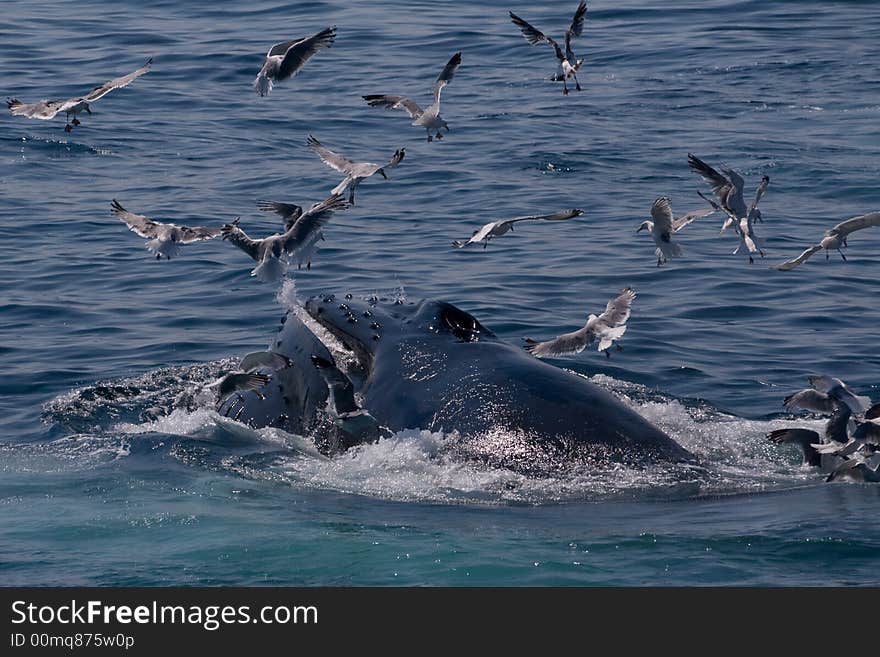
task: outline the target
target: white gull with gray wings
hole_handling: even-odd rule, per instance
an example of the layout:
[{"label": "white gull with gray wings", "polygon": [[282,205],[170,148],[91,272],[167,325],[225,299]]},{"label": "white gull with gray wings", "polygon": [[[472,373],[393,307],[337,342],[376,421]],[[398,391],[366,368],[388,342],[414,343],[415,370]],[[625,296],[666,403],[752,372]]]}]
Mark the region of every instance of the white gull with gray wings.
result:
[{"label": "white gull with gray wings", "polygon": [[310,58],[316,54],[320,49],[329,48],[334,42],[336,35],[336,26],[331,26],[311,36],[275,44],[269,49],[264,63],[254,82],[253,88],[255,92],[262,97],[270,93],[275,83],[288,79],[298,73]]},{"label": "white gull with gray wings", "polygon": [[354,205],[355,190],[363,180],[377,173],[387,180],[388,178],[385,169],[396,167],[405,157],[405,148],[398,149],[387,163],[383,165],[366,162],[355,162],[327,148],[315,136],[309,135],[307,141],[311,150],[316,153],[325,164],[346,176],[343,181],[332,190],[332,194],[343,194],[347,188],[349,192],[349,204]]},{"label": "white gull with gray wings", "polygon": [[853,232],[871,227],[880,226],[880,212],[874,212],[843,221],[827,231],[819,243],[809,247],[798,256],[777,266],[779,270],[785,271],[793,269],[804,262],[816,253],[824,249],[826,250],[826,261],[828,258],[831,250],[837,250],[843,260],[847,260],[840,248],[842,246],[847,247],[847,238]]},{"label": "white gull with gray wings", "polygon": [[[452,56],[436,80],[433,90],[433,103],[425,109],[409,98],[398,95],[363,95],[364,100],[371,106],[405,110],[413,120],[412,125],[423,127],[427,130],[427,141],[431,142],[435,138],[442,139],[441,129],[449,130],[448,124],[440,115],[440,99],[442,90],[453,78],[461,63],[461,51]],[[430,134],[433,129],[435,135]]]},{"label": "white gull with gray wings", "polygon": [[222,228],[177,226],[171,223],[162,223],[151,220],[145,216],[132,213],[127,210],[114,198],[111,204],[112,210],[130,229],[138,235],[149,239],[145,246],[159,260],[164,256],[167,260],[178,254],[180,245],[214,238],[222,233]]},{"label": "white gull with gray wings", "polygon": [[607,303],[605,311],[599,316],[590,314],[584,327],[576,331],[561,335],[552,340],[541,342],[527,338],[525,349],[538,358],[577,354],[581,352],[596,340],[600,340],[597,349],[610,357],[608,350],[614,342],[622,337],[626,330],[626,325],[631,313],[631,306],[637,294],[630,288],[625,288],[621,294]]},{"label": "white gull with gray wings", "polygon": [[519,222],[526,221],[564,221],[583,215],[583,211],[577,208],[573,208],[546,215],[532,215],[497,221],[486,224],[478,230],[466,241],[457,240],[453,241],[453,246],[460,248],[476,243],[483,243],[484,249],[488,246],[489,240],[503,235],[514,230],[514,225]]},{"label": "white gull with gray wings", "polygon": [[562,50],[557,42],[512,12],[508,12],[512,22],[519,27],[527,41],[533,45],[543,42],[548,43],[553,49],[559,63],[559,71],[554,77],[554,81],[563,81],[564,85],[563,94],[569,95],[566,79],[575,79],[577,91],[582,91],[576,75],[583,63],[583,59],[578,59],[573,52],[571,45],[573,37],[581,36],[587,10],[586,1],[581,0],[572,19],[571,23],[564,36],[565,51]]},{"label": "white gull with gray wings", "polygon": [[[50,120],[61,112],[65,112],[68,121],[65,127],[65,131],[70,132],[74,126],[81,125],[76,115],[83,112],[91,114],[90,104],[102,98],[111,91],[127,86],[136,79],[150,70],[152,63],[152,57],[145,64],[131,73],[115,78],[95,87],[85,95],[64,100],[41,100],[35,103],[24,103],[16,98],[8,99],[7,105],[12,115],[43,120]],[[69,121],[72,114],[73,120]]]}]

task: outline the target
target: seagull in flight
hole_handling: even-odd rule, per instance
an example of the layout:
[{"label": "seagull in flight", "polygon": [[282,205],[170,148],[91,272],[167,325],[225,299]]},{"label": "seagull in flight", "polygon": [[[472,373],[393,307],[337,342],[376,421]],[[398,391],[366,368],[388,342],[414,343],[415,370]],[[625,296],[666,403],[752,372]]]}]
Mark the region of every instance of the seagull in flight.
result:
[{"label": "seagull in flight", "polygon": [[[405,110],[413,120],[411,125],[424,127],[427,132],[427,141],[432,142],[435,136],[439,140],[443,138],[441,128],[449,132],[448,124],[440,117],[440,99],[442,90],[453,78],[461,63],[461,52],[457,52],[450,59],[436,80],[433,90],[433,103],[424,110],[416,102],[406,97],[398,95],[366,95],[362,98],[371,106]],[[433,129],[435,135],[430,134]]]},{"label": "seagull in flight", "polygon": [[716,206],[693,211],[679,217],[675,219],[667,196],[656,198],[651,208],[651,214],[653,219],[642,222],[636,232],[638,233],[644,230],[650,231],[656,245],[657,267],[666,262],[670,257],[682,255],[682,250],[679,244],[672,241],[672,234],[677,232],[697,219],[713,214],[720,208]]},{"label": "seagull in flight", "polygon": [[798,256],[777,266],[778,270],[785,271],[793,269],[804,262],[813,255],[823,249],[826,249],[826,261],[830,256],[830,250],[837,250],[845,262],[846,258],[840,248],[847,246],[847,238],[853,232],[866,228],[880,226],[880,212],[873,212],[843,221],[827,231],[819,243],[809,247]]},{"label": "seagull in flight", "polygon": [[565,51],[564,53],[557,42],[540,31],[512,12],[508,12],[512,22],[519,27],[525,38],[530,44],[535,45],[541,42],[546,42],[553,47],[556,56],[559,62],[559,72],[553,77],[554,81],[563,81],[564,85],[563,95],[568,95],[569,91],[566,80],[574,78],[576,90],[581,91],[581,87],[576,75],[583,63],[584,59],[577,59],[571,47],[571,38],[581,36],[585,17],[587,10],[586,0],[581,0],[578,6],[571,23],[564,36]]},{"label": "seagull in flight", "polygon": [[255,93],[262,97],[267,96],[271,91],[275,83],[285,80],[297,74],[311,57],[315,55],[318,50],[331,47],[336,37],[336,27],[332,25],[311,36],[275,44],[269,49],[264,63],[254,82],[253,86]]},{"label": "seagull in flight", "polygon": [[114,198],[111,204],[112,211],[134,232],[140,236],[149,240],[144,246],[160,260],[164,255],[169,261],[172,256],[178,255],[180,245],[214,238],[222,233],[222,228],[196,227],[178,226],[171,223],[162,223],[151,220],[145,216],[132,213],[127,210]]},{"label": "seagull in flight", "polygon": [[701,175],[706,182],[710,184],[723,209],[728,216],[721,229],[722,234],[727,228],[733,226],[738,232],[742,231],[741,220],[747,218],[751,221],[763,222],[762,216],[757,207],[759,202],[765,193],[769,184],[769,176],[763,176],[756,191],[755,197],[751,205],[747,207],[743,197],[744,179],[732,169],[725,167],[721,167],[721,173],[707,164],[692,153],[688,153],[688,164],[691,169]]},{"label": "seagull in flight", "polygon": [[252,276],[263,282],[277,282],[285,273],[288,262],[293,261],[300,265],[305,261],[309,270],[311,257],[314,252],[316,243],[322,236],[321,229],[330,219],[334,211],[348,207],[341,195],[333,195],[323,202],[315,204],[298,218],[284,233],[277,233],[261,239],[252,239],[240,228],[238,219],[222,227],[222,236],[250,256],[257,264],[251,272]]},{"label": "seagull in flight", "polygon": [[598,351],[603,352],[610,358],[608,350],[614,342],[622,337],[626,330],[626,323],[630,316],[632,304],[636,296],[632,288],[626,287],[621,294],[607,303],[605,311],[599,316],[590,314],[584,327],[576,331],[561,335],[552,340],[541,342],[527,338],[525,349],[538,358],[577,354],[581,352],[594,341],[599,340]]},{"label": "seagull in flight", "polygon": [[547,215],[532,215],[497,221],[488,223],[478,230],[466,241],[455,240],[452,245],[459,248],[476,243],[483,243],[485,249],[492,238],[501,236],[514,229],[514,224],[523,221],[559,221],[568,220],[584,214],[583,210],[574,208]]},{"label": "seagull in flight", "polygon": [[384,179],[389,179],[384,169],[396,167],[405,157],[405,148],[398,149],[387,163],[382,165],[365,162],[355,162],[323,146],[320,141],[310,134],[308,138],[308,145],[320,158],[326,165],[345,175],[343,181],[332,190],[331,194],[343,194],[347,188],[349,192],[349,204],[354,205],[355,190],[362,181],[376,173],[380,174]]},{"label": "seagull in flight", "polygon": [[[62,100],[41,100],[35,103],[24,103],[16,98],[12,98],[7,101],[7,105],[12,115],[43,120],[52,120],[58,113],[64,112],[67,119],[65,127],[65,132],[71,132],[74,126],[81,125],[76,115],[83,112],[91,114],[90,104],[100,99],[113,90],[124,87],[150,70],[152,63],[152,57],[145,64],[131,73],[115,78],[95,87],[83,96]],[[69,120],[72,114],[73,120]]]}]

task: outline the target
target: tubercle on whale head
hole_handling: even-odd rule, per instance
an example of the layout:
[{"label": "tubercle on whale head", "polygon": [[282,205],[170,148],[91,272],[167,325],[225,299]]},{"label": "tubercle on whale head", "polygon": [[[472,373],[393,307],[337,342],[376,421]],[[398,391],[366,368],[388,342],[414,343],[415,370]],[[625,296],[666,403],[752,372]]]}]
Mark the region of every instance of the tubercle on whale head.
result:
[{"label": "tubercle on whale head", "polygon": [[369,368],[376,349],[383,339],[386,329],[394,324],[379,307],[380,299],[372,297],[368,299],[357,298],[350,293],[340,297],[329,293],[310,297],[305,303],[304,307],[309,316],[327,330],[347,348],[355,354],[362,367]]}]

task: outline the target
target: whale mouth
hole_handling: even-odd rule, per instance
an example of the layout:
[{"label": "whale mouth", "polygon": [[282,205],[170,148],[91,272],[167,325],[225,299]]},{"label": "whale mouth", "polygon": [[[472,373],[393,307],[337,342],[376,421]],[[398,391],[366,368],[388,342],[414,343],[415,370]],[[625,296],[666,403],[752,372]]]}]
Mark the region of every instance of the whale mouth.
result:
[{"label": "whale mouth", "polygon": [[348,303],[342,301],[334,295],[318,295],[307,300],[304,306],[307,315],[326,330],[348,350],[354,354],[360,368],[366,371],[372,366],[374,347],[380,336],[366,319],[358,317],[351,309]]}]

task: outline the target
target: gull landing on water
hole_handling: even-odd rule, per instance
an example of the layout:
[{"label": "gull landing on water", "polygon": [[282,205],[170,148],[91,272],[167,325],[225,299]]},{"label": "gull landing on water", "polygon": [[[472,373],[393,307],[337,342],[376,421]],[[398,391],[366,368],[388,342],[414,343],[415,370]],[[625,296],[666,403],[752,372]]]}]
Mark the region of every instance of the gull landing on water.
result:
[{"label": "gull landing on water", "polygon": [[484,250],[488,245],[489,240],[495,237],[501,236],[514,229],[514,224],[521,221],[561,221],[570,219],[584,214],[583,210],[575,208],[574,209],[564,210],[548,215],[536,215],[519,217],[511,219],[491,222],[474,232],[471,238],[466,241],[455,240],[452,244],[458,248],[462,248],[470,244],[483,242]]},{"label": "gull landing on water", "polygon": [[849,219],[838,224],[826,232],[822,240],[817,244],[809,247],[798,256],[777,266],[778,270],[785,271],[790,270],[800,265],[813,255],[823,249],[826,249],[826,261],[830,256],[830,250],[837,250],[844,262],[846,258],[840,248],[847,246],[847,238],[852,232],[870,227],[880,226],[880,212],[875,212]]},{"label": "gull landing on water", "polygon": [[583,59],[577,59],[571,48],[571,41],[573,37],[581,36],[587,8],[585,0],[581,0],[570,25],[564,36],[565,49],[564,53],[556,41],[546,35],[512,12],[508,12],[512,22],[520,28],[525,38],[530,44],[535,45],[541,42],[546,42],[554,48],[555,55],[559,61],[559,72],[553,77],[553,81],[563,81],[564,85],[563,95],[568,95],[569,91],[566,80],[573,78],[576,84],[576,90],[582,90],[576,75],[583,63]]},{"label": "gull landing on water", "polygon": [[112,210],[131,230],[140,236],[149,239],[145,246],[160,261],[163,255],[168,259],[178,254],[180,245],[213,238],[221,234],[222,228],[176,226],[175,224],[155,222],[142,215],[138,215],[128,211],[114,198],[111,204]]},{"label": "gull landing on water", "polygon": [[628,287],[623,290],[621,294],[607,303],[605,311],[599,316],[590,314],[584,327],[576,331],[559,336],[552,340],[541,342],[527,338],[525,349],[538,358],[575,354],[580,353],[595,340],[599,340],[597,351],[603,352],[610,358],[608,350],[614,342],[622,337],[626,330],[626,323],[630,316],[632,303],[636,297],[635,291]]},{"label": "gull landing on water", "polygon": [[254,82],[253,88],[255,92],[262,97],[267,96],[271,91],[275,83],[285,80],[295,75],[318,50],[330,47],[334,42],[336,35],[336,26],[331,26],[309,37],[294,40],[273,45],[268,52],[264,63]]},{"label": "gull landing on water", "polygon": [[[15,98],[9,99],[7,105],[12,115],[43,120],[50,120],[61,112],[65,112],[67,119],[64,131],[69,132],[81,123],[77,118],[77,114],[84,112],[91,114],[90,103],[97,101],[111,91],[126,86],[136,79],[150,70],[152,63],[152,57],[145,64],[131,73],[111,80],[94,88],[84,96],[72,98],[67,100],[42,100],[35,103],[27,104]],[[72,114],[73,120],[69,120]]]},{"label": "gull landing on water", "polygon": [[[453,78],[461,63],[461,51],[452,56],[438,77],[434,85],[433,94],[434,101],[429,107],[423,110],[416,102],[406,97],[398,95],[366,95],[361,97],[371,106],[389,109],[403,109],[414,119],[411,125],[424,127],[427,131],[427,141],[432,142],[435,136],[439,140],[444,138],[440,130],[444,129],[449,133],[449,126],[440,116],[440,99],[442,90]],[[433,129],[435,135],[430,134]]]},{"label": "gull landing on water", "polygon": [[384,169],[396,167],[405,157],[405,149],[401,148],[396,151],[388,163],[382,165],[365,162],[355,162],[325,147],[314,136],[308,135],[308,146],[316,153],[325,164],[339,172],[345,174],[343,181],[332,190],[331,194],[343,194],[347,188],[349,192],[349,204],[354,205],[355,189],[365,179],[378,172],[385,180],[389,179]]},{"label": "gull landing on water", "polygon": [[693,211],[674,219],[668,197],[660,197],[654,201],[651,210],[652,220],[648,220],[641,223],[636,233],[646,230],[650,231],[656,245],[657,267],[666,262],[670,257],[682,255],[681,245],[672,241],[672,234],[677,232],[697,219],[713,214],[720,208],[714,204],[709,208]]}]

